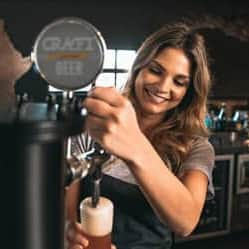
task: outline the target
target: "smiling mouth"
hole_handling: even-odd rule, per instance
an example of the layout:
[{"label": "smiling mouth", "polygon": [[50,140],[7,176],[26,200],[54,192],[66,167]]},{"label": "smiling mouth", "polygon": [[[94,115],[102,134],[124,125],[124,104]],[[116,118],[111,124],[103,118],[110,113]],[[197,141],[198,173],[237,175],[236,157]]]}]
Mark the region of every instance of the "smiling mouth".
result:
[{"label": "smiling mouth", "polygon": [[171,100],[169,99],[171,98],[166,97],[163,95],[159,93],[153,89],[151,89],[145,88],[145,91],[148,96],[155,102],[157,103],[161,103],[167,101]]}]

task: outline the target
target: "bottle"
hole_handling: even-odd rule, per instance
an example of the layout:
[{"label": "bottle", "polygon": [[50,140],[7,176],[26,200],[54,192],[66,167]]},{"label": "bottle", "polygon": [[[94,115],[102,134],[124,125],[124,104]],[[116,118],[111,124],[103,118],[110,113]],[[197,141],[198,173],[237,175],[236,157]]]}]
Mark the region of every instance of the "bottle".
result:
[{"label": "bottle", "polygon": [[234,115],[233,113],[232,119],[234,130],[235,131],[239,131],[241,129],[240,116],[240,112],[239,110],[235,110]]},{"label": "bottle", "polygon": [[212,110],[210,112],[211,125],[210,130],[212,131],[216,131],[217,115],[216,117],[215,112],[216,111]]},{"label": "bottle", "polygon": [[217,117],[218,121],[217,119],[217,130],[220,131],[225,131],[226,129],[226,124],[227,120],[226,113],[226,104],[227,103],[223,102],[221,103],[221,107]]},{"label": "bottle", "polygon": [[208,129],[211,129],[212,127],[212,119],[211,115],[207,112],[206,116],[205,117],[205,124]]}]

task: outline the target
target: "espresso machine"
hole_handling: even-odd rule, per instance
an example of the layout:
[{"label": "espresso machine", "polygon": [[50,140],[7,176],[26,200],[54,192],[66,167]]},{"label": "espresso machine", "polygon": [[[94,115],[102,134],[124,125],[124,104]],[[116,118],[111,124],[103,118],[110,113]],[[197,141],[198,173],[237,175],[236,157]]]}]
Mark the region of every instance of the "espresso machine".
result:
[{"label": "espresso machine", "polygon": [[[99,193],[99,184],[101,177],[101,165],[110,157],[99,145],[93,142],[87,151],[72,151],[73,139],[85,132],[85,119],[88,111],[81,107],[81,101],[74,96],[74,91],[85,86],[91,86],[102,69],[106,47],[105,42],[99,31],[87,21],[79,18],[70,17],[56,20],[45,27],[40,33],[35,41],[31,57],[38,72],[52,86],[65,91],[62,97],[48,96],[42,103],[32,102],[25,96],[17,96],[16,104],[0,121],[1,152],[0,159],[1,174],[2,178],[1,185],[1,213],[3,217],[1,224],[2,228],[0,247],[6,249],[64,249],[64,188],[76,180],[83,178],[88,174],[92,175],[94,187],[93,196],[93,204],[98,201]],[[86,141],[90,137],[85,133]]]}]

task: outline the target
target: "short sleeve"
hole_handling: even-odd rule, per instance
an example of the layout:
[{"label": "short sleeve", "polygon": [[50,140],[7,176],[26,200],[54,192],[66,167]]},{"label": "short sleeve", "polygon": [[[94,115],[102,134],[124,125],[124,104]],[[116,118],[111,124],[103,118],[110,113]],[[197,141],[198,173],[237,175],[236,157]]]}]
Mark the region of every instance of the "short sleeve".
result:
[{"label": "short sleeve", "polygon": [[213,198],[214,194],[214,190],[213,181],[212,175],[214,166],[215,154],[213,147],[210,143],[207,138],[201,137],[199,137],[194,140],[188,156],[186,160],[183,162],[182,167],[183,172],[187,170],[194,169],[199,170],[205,174],[208,178],[208,182],[207,199],[209,199]]}]

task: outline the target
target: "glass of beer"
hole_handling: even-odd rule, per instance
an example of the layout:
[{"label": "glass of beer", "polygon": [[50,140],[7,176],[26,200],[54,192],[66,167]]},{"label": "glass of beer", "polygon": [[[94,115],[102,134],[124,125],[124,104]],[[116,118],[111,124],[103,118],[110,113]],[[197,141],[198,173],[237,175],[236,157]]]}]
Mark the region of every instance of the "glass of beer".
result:
[{"label": "glass of beer", "polygon": [[80,212],[82,228],[84,232],[85,237],[88,239],[89,243],[87,249],[111,249],[111,236],[113,221],[113,203],[108,199],[104,197],[100,197],[99,201],[96,207],[92,207],[92,198],[87,196],[80,204]]}]

